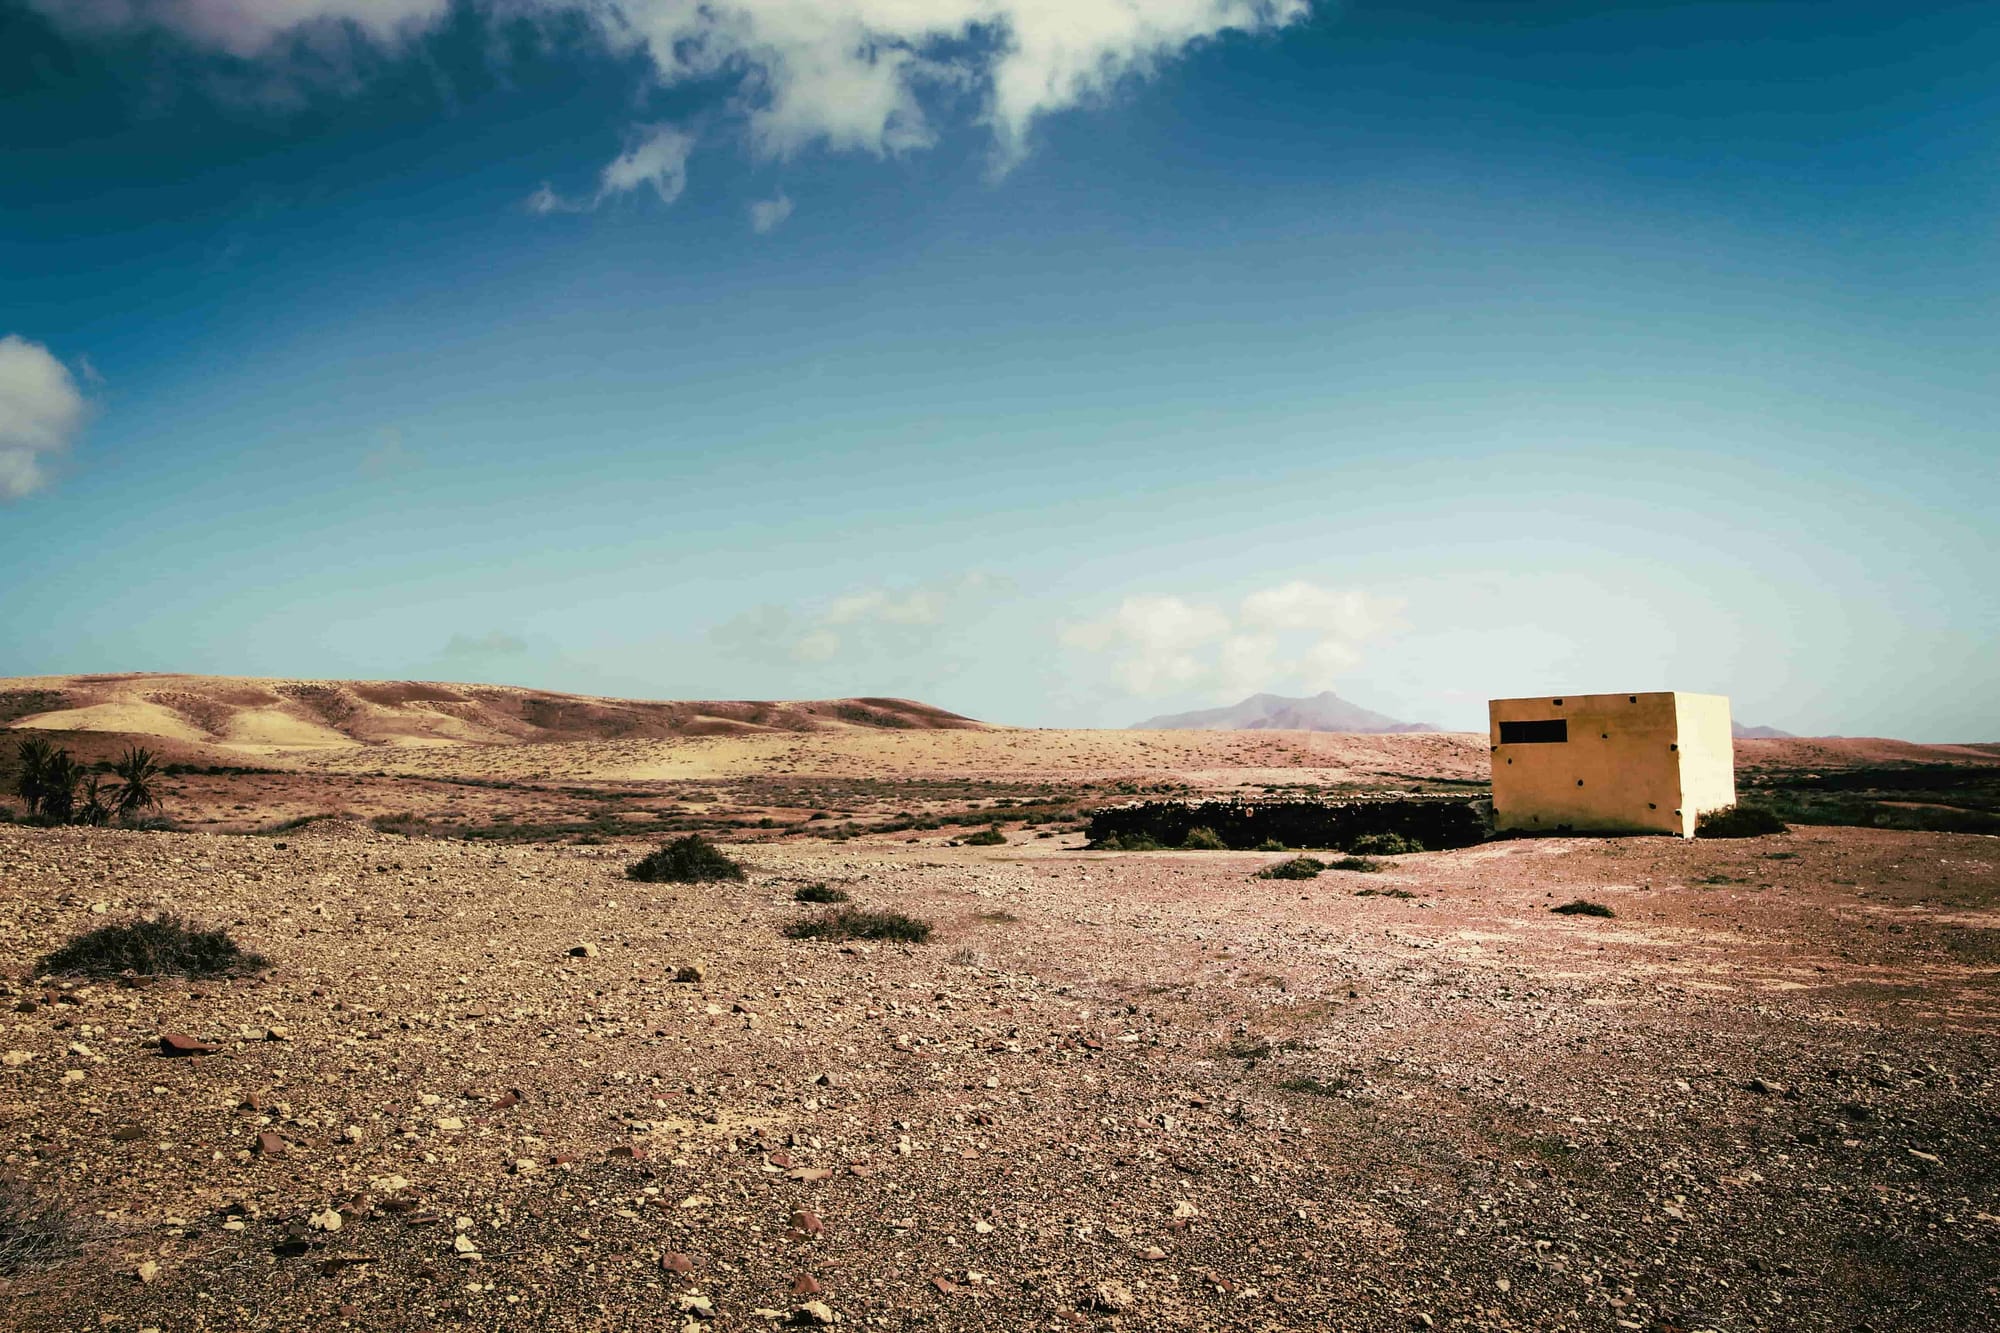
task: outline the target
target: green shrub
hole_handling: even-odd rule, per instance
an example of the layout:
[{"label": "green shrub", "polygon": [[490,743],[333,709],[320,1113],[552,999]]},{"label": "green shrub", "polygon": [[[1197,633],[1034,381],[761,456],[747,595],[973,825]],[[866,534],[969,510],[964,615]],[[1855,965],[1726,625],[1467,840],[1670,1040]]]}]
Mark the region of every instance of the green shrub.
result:
[{"label": "green shrub", "polygon": [[1007,839],[1000,829],[990,827],[965,836],[961,840],[962,845],[973,846],[983,846],[1006,845]]},{"label": "green shrub", "polygon": [[670,882],[685,883],[744,880],[745,873],[742,867],[699,834],[689,834],[664,845],[627,868],[627,878],[644,882]]},{"label": "green shrub", "polygon": [[1182,848],[1190,850],[1206,850],[1213,851],[1228,850],[1228,846],[1214,830],[1205,826],[1197,826],[1188,831],[1181,844]]},{"label": "green shrub", "polygon": [[265,958],[242,950],[223,929],[198,930],[176,915],[164,914],[101,927],[71,940],[40,960],[37,971],[44,974],[111,978],[128,970],[139,974],[216,977],[247,974],[267,967]]},{"label": "green shrub", "polygon": [[815,883],[797,888],[792,897],[798,902],[827,904],[848,902],[850,898],[845,890],[822,883]]},{"label": "green shrub", "polygon": [[1577,899],[1550,909],[1553,913],[1565,915],[1579,915],[1603,918],[1615,917],[1614,909],[1606,905],[1582,899]]},{"label": "green shrub", "polygon": [[1354,839],[1347,850],[1358,855],[1396,855],[1422,852],[1427,850],[1420,841],[1393,832],[1363,834]]},{"label": "green shrub", "polygon": [[1257,878],[1280,880],[1301,880],[1312,879],[1328,866],[1314,857],[1302,856],[1268,866],[1257,872]]},{"label": "green shrub", "polygon": [[1721,810],[1706,812],[1697,821],[1696,836],[1700,838],[1744,838],[1785,833],[1789,828],[1779,816],[1769,810],[1755,806],[1738,805]]},{"label": "green shrub", "polygon": [[1118,852],[1135,852],[1164,850],[1163,845],[1150,836],[1142,833],[1114,834],[1100,842],[1091,844],[1086,850],[1104,850]]},{"label": "green shrub", "polygon": [[1284,843],[1273,838],[1266,838],[1253,849],[1260,852],[1284,852],[1290,850]]},{"label": "green shrub", "polygon": [[921,943],[929,939],[933,929],[929,923],[899,912],[866,910],[850,907],[816,917],[794,921],[784,928],[785,935],[794,939],[839,940],[862,939]]},{"label": "green shrub", "polygon": [[1368,858],[1349,855],[1328,864],[1327,869],[1359,873],[1380,873],[1384,868],[1382,863]]}]

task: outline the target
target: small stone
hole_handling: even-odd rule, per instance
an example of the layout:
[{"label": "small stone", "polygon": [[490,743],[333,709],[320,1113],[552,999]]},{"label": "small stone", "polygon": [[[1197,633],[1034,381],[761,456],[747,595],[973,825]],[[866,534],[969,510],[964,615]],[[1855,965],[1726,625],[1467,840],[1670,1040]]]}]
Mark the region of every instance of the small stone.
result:
[{"label": "small stone", "polygon": [[527,1175],[532,1174],[539,1169],[539,1164],[529,1158],[521,1158],[514,1161],[511,1168],[512,1173],[516,1175]]},{"label": "small stone", "polygon": [[699,962],[693,962],[679,967],[674,974],[673,981],[679,983],[702,983],[705,979],[705,969],[703,964]]},{"label": "small stone", "polygon": [[169,1057],[180,1057],[213,1054],[218,1048],[185,1034],[175,1033],[161,1033],[158,1039],[161,1055]]},{"label": "small stone", "polygon": [[816,1300],[804,1303],[792,1312],[791,1322],[797,1325],[812,1326],[831,1326],[838,1320],[832,1309],[824,1303]]},{"label": "small stone", "polygon": [[667,1251],[660,1256],[659,1265],[663,1271],[677,1275],[685,1275],[692,1272],[695,1266],[693,1261],[687,1254],[676,1251]]},{"label": "small stone", "polygon": [[150,1284],[156,1279],[160,1271],[158,1263],[149,1259],[140,1263],[136,1269],[136,1275],[141,1284]]},{"label": "small stone", "polygon": [[1129,1310],[1137,1303],[1137,1299],[1131,1290],[1123,1284],[1113,1279],[1098,1284],[1093,1291],[1091,1302],[1096,1309],[1111,1313],[1119,1313]]},{"label": "small stone", "polygon": [[1149,1246],[1144,1252],[1143,1257],[1150,1261],[1157,1261],[1164,1260],[1167,1256],[1165,1250],[1157,1246]]},{"label": "small stone", "polygon": [[436,1122],[438,1130],[450,1132],[460,1131],[465,1128],[464,1121],[458,1117],[439,1117]]},{"label": "small stone", "polygon": [[110,1137],[115,1140],[127,1142],[135,1141],[145,1136],[145,1131],[141,1126],[135,1123],[126,1123],[113,1130]]},{"label": "small stone", "polygon": [[1786,1090],[1786,1086],[1781,1083],[1767,1080],[1761,1077],[1752,1077],[1745,1085],[1748,1091],[1762,1095],[1782,1095]]},{"label": "small stone", "polygon": [[280,1135],[266,1130],[256,1136],[254,1151],[263,1156],[270,1157],[278,1157],[286,1155],[286,1146]]},{"label": "small stone", "polygon": [[595,944],[583,943],[568,949],[569,956],[580,958],[594,958],[599,954]]},{"label": "small stone", "polygon": [[789,1226],[807,1236],[824,1236],[824,1224],[816,1214],[808,1210],[801,1209],[792,1212]]},{"label": "small stone", "polygon": [[453,1245],[454,1251],[460,1254],[471,1254],[477,1252],[477,1244],[468,1236],[461,1232],[454,1236]]},{"label": "small stone", "polygon": [[791,1289],[794,1295],[803,1296],[815,1296],[821,1294],[823,1287],[815,1277],[808,1273],[801,1273],[794,1277]]},{"label": "small stone", "polygon": [[329,1232],[340,1231],[344,1220],[339,1210],[329,1208],[323,1212],[311,1215],[308,1219],[308,1225],[314,1229]]},{"label": "small stone", "polygon": [[361,1143],[365,1137],[365,1130],[359,1125],[347,1125],[342,1132],[342,1139],[349,1143]]},{"label": "small stone", "polygon": [[704,1294],[690,1292],[681,1294],[678,1298],[678,1307],[683,1312],[707,1315],[715,1313],[711,1299]]},{"label": "small stone", "polygon": [[17,1068],[27,1063],[35,1058],[34,1053],[20,1050],[9,1050],[0,1055],[0,1066],[11,1068]]}]

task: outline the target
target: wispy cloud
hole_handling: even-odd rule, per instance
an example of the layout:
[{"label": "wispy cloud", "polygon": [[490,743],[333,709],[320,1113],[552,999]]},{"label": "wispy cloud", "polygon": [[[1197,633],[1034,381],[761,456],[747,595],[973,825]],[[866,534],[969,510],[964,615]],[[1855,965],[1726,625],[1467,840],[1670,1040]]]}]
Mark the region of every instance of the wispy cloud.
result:
[{"label": "wispy cloud", "polygon": [[692,135],[671,125],[655,124],[635,127],[633,140],[624,152],[604,167],[601,173],[597,203],[649,184],[663,203],[673,203],[686,187],[686,160],[695,143]]},{"label": "wispy cloud", "polygon": [[45,487],[50,481],[49,464],[69,447],[83,427],[88,406],[68,368],[42,345],[12,334],[0,338],[0,499],[17,500]]},{"label": "wispy cloud", "polygon": [[[720,121],[763,160],[784,160],[813,147],[892,156],[937,144],[943,118],[968,117],[988,130],[995,170],[1005,171],[1026,154],[1035,122],[1048,115],[1107,98],[1123,79],[1149,76],[1164,62],[1228,30],[1265,31],[1296,23],[1310,14],[1307,0],[766,0],[457,0],[495,13],[534,20],[584,15],[609,48],[641,57],[655,86],[719,85],[726,89]],[[162,28],[199,47],[245,61],[297,66],[299,49],[309,47],[316,66],[365,66],[328,53],[343,43],[393,49],[438,26],[454,8],[454,0],[29,0],[56,21],[80,33]],[[684,187],[690,132],[651,124],[600,174],[597,201],[647,185],[670,202]],[[547,186],[528,197],[529,209],[550,214],[581,205]],[[783,221],[783,211],[771,213],[765,230]]]},{"label": "wispy cloud", "polygon": [[925,650],[939,633],[956,624],[977,619],[1004,589],[1004,584],[992,576],[975,572],[961,577],[913,585],[884,585],[862,588],[798,608],[764,606],[738,616],[711,631],[711,641],[733,655],[769,662],[787,660],[804,663],[824,663],[852,656],[896,655]]},{"label": "wispy cloud", "polygon": [[758,234],[768,234],[790,217],[794,208],[793,201],[782,192],[770,199],[753,202],[750,206],[749,211],[752,228]]},{"label": "wispy cloud", "polygon": [[1363,646],[1401,629],[1401,602],[1358,590],[1330,588],[1299,579],[1248,593],[1233,610],[1175,595],[1131,595],[1102,617],[1068,626],[1061,638],[1068,648],[1106,660],[1119,687],[1138,697],[1200,691],[1230,698],[1283,686],[1324,689],[1361,660]]}]

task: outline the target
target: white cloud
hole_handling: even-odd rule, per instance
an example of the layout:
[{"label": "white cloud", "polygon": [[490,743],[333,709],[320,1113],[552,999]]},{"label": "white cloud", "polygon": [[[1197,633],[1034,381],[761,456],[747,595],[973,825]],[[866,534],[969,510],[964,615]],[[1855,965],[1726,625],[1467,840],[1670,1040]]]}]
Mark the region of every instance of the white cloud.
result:
[{"label": "white cloud", "polygon": [[619,156],[602,169],[598,201],[650,184],[663,202],[671,203],[679,197],[686,185],[686,161],[694,143],[693,136],[671,125],[657,124],[637,128],[635,141]]},{"label": "white cloud", "polygon": [[752,228],[758,234],[767,234],[783,223],[792,214],[794,207],[793,202],[781,192],[772,199],[753,202],[749,209]]},{"label": "white cloud", "polygon": [[550,183],[545,181],[522,202],[522,207],[532,214],[543,216],[558,213],[570,213],[587,211],[590,206],[588,202],[572,200],[556,192]]},{"label": "white cloud", "polygon": [[19,499],[43,487],[49,480],[47,463],[67,448],[83,426],[87,405],[68,369],[43,346],[12,334],[0,338],[0,499]]},{"label": "white cloud", "polygon": [[376,41],[393,41],[433,23],[449,11],[451,0],[30,0],[37,7],[55,19],[83,31],[162,27],[234,56],[248,58],[264,54],[282,37],[310,34],[312,30],[349,25]]},{"label": "white cloud", "polygon": [[733,655],[767,661],[789,658],[800,662],[821,663],[843,658],[881,656],[896,660],[924,652],[947,627],[979,618],[1003,585],[989,575],[975,573],[921,585],[865,587],[798,610],[769,605],[745,613],[711,630],[711,638]]},{"label": "white cloud", "polygon": [[1108,616],[1070,626],[1061,637],[1068,647],[1109,658],[1112,676],[1125,691],[1145,697],[1200,690],[1231,700],[1247,694],[1289,686],[1313,690],[1330,688],[1334,680],[1360,662],[1362,645],[1401,629],[1399,602],[1357,590],[1341,590],[1296,580],[1248,594],[1233,613],[1174,595],[1126,597]]},{"label": "white cloud", "polygon": [[[1299,22],[1310,14],[1310,0],[472,0],[488,10],[534,18],[580,13],[592,18],[611,45],[643,55],[658,85],[726,80],[735,92],[729,108],[758,157],[783,160],[812,147],[886,155],[926,148],[937,141],[936,116],[968,113],[992,135],[995,162],[1002,170],[1024,156],[1037,119],[1107,97],[1122,79],[1145,76],[1198,43],[1230,30],[1266,31]],[[452,8],[452,0],[32,0],[46,13],[78,30],[165,28],[201,46],[239,57],[283,60],[295,39],[321,42],[351,34],[387,46],[436,25]],[[618,157],[605,171],[599,198],[649,182],[669,201],[679,193],[687,150],[656,137]]]}]

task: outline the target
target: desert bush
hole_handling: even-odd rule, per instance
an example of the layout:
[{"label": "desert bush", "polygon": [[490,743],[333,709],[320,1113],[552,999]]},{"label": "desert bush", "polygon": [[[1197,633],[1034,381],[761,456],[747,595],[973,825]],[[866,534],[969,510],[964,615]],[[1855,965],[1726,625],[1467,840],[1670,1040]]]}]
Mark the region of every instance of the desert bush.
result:
[{"label": "desert bush", "polygon": [[1375,889],[1371,888],[1364,888],[1355,891],[1355,896],[1380,896],[1402,900],[1413,900],[1417,895],[1402,888]]},{"label": "desert bush", "polygon": [[1327,867],[1328,869],[1359,873],[1380,873],[1384,868],[1382,863],[1368,858],[1349,855],[1332,862]]},{"label": "desert bush", "polygon": [[990,827],[962,837],[961,844],[971,846],[983,846],[1004,845],[1007,840],[1001,830],[995,827]]},{"label": "desert bush", "polygon": [[628,867],[626,873],[628,878],[644,882],[677,882],[684,883],[744,880],[745,873],[742,867],[699,834],[689,834],[664,845]]},{"label": "desert bush", "polygon": [[47,1267],[80,1254],[89,1229],[83,1218],[59,1197],[44,1197],[18,1176],[0,1176],[0,1278],[11,1278],[35,1269]]},{"label": "desert bush", "polygon": [[1118,852],[1135,852],[1164,850],[1163,844],[1146,834],[1115,834],[1110,837],[1089,845],[1085,850],[1104,850]]},{"label": "desert bush", "polygon": [[1577,899],[1549,909],[1554,913],[1565,915],[1579,915],[1603,918],[1615,918],[1615,912],[1610,906],[1582,899]]},{"label": "desert bush", "polygon": [[1196,826],[1188,831],[1181,844],[1184,849],[1217,851],[1228,850],[1227,845],[1214,830],[1205,826]]},{"label": "desert bush", "polygon": [[1788,832],[1788,826],[1778,815],[1769,810],[1756,806],[1738,805],[1721,810],[1706,812],[1698,818],[1696,837],[1721,839],[1754,837]]},{"label": "desert bush", "polygon": [[797,888],[793,895],[794,901],[810,903],[843,903],[849,901],[849,895],[845,890],[822,883],[815,883]]},{"label": "desert bush", "polygon": [[1392,832],[1364,834],[1354,839],[1347,850],[1357,855],[1394,855],[1423,852],[1427,849],[1420,841]]},{"label": "desert bush", "polygon": [[1268,866],[1257,872],[1257,878],[1280,880],[1304,880],[1314,878],[1327,867],[1325,863],[1313,857],[1302,856]]},{"label": "desert bush", "polygon": [[1290,850],[1284,843],[1273,838],[1266,838],[1253,849],[1260,852],[1284,852]]},{"label": "desert bush", "polygon": [[141,974],[216,977],[248,974],[268,966],[264,957],[241,949],[222,928],[202,930],[175,914],[167,914],[112,924],[77,936],[43,958],[36,968],[41,974],[108,977],[130,971]]},{"label": "desert bush", "polygon": [[850,907],[816,917],[800,919],[787,925],[784,930],[785,936],[795,939],[837,940],[864,939],[921,943],[929,939],[933,929],[929,923],[899,912],[866,910]]}]

